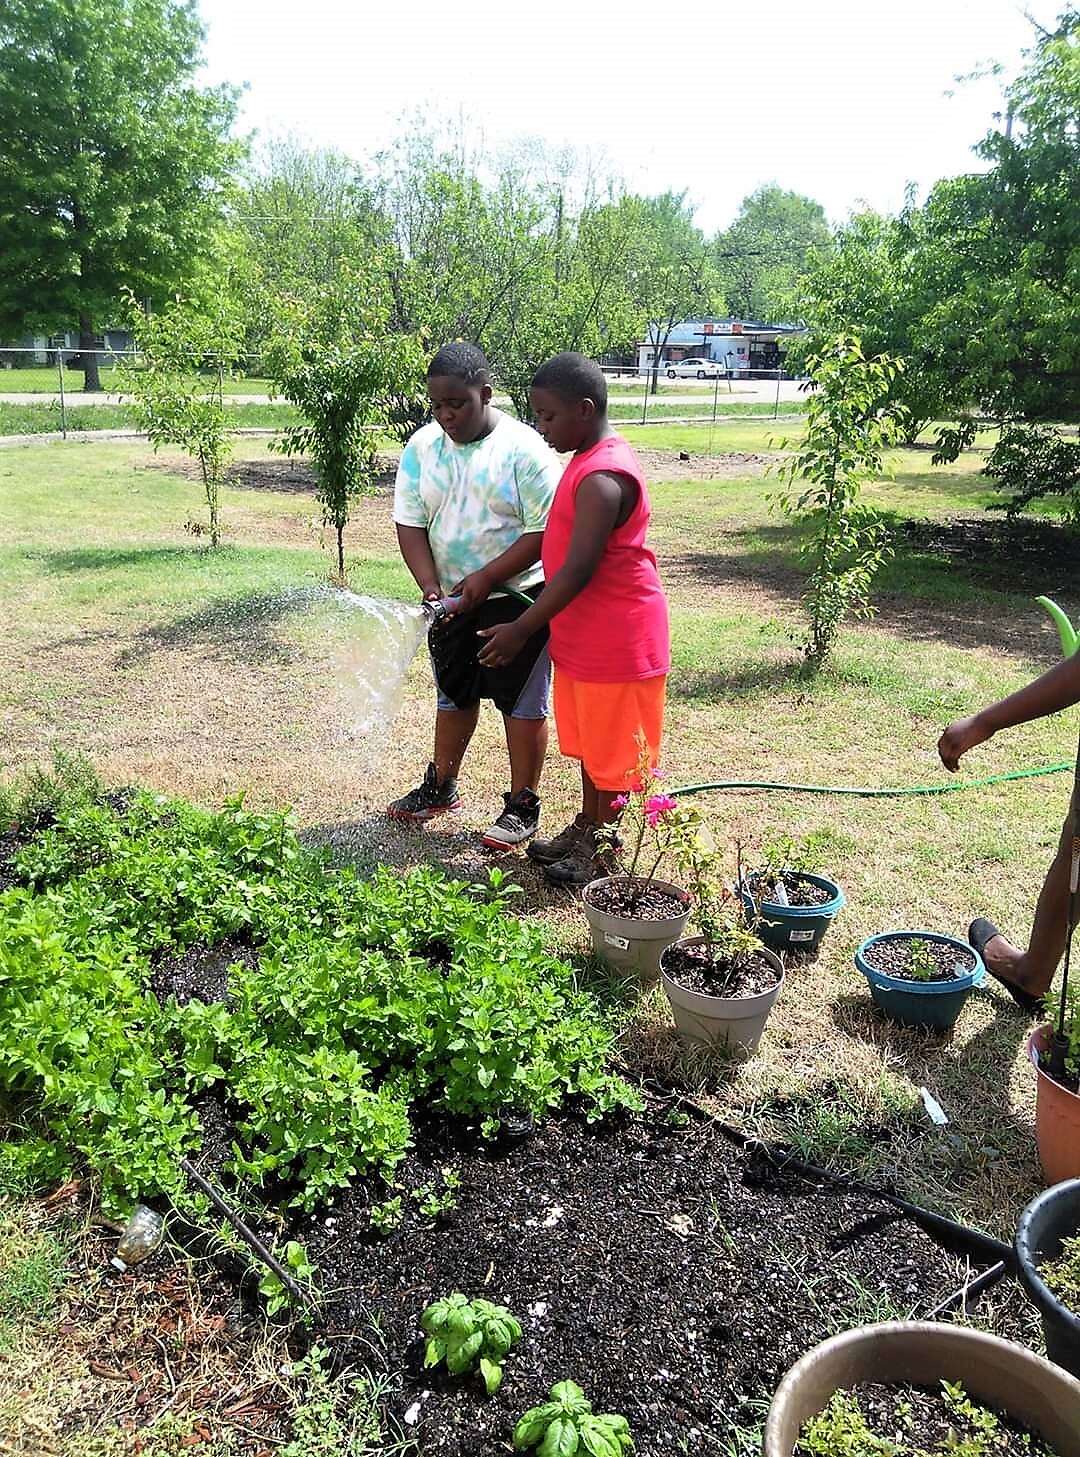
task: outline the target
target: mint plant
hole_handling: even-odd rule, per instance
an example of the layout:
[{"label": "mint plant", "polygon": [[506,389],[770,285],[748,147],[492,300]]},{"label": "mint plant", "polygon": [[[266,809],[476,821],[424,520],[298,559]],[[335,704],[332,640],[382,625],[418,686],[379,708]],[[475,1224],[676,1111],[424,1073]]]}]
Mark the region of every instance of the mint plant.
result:
[{"label": "mint plant", "polygon": [[[292,1296],[279,1276],[271,1270],[266,1270],[259,1283],[259,1292],[265,1297],[267,1314],[271,1316],[289,1306]],[[301,1285],[311,1281],[317,1272],[316,1266],[312,1264],[302,1243],[290,1239],[285,1246],[283,1262]]]},{"label": "mint plant", "polygon": [[[209,1090],[237,1112],[225,1174],[309,1211],[358,1179],[383,1179],[392,1198],[395,1172],[412,1141],[411,1108],[420,1102],[497,1127],[499,1110],[512,1105],[539,1115],[572,1097],[590,1119],[641,1099],[610,1067],[617,1021],[576,987],[572,969],[549,952],[539,929],[508,914],[504,878],[470,887],[427,867],[406,872],[380,868],[366,881],[301,847],[287,815],[253,812],[238,795],[216,814],[155,795],[131,793],[120,814],[97,788],[83,782],[54,794],[34,792],[32,820],[15,791],[0,800],[20,827],[24,885],[0,893],[0,1096],[40,1140],[27,1166],[56,1181],[81,1168],[97,1174],[105,1203],[122,1209],[135,1199],[185,1193],[178,1160],[199,1146],[199,1100]],[[155,966],[197,944],[213,947],[231,936],[259,949],[257,962],[230,965],[226,1002],[160,1000],[153,991]],[[428,1219],[451,1205],[450,1179],[415,1200]],[[433,965],[427,951],[435,941],[447,949],[447,964]]]},{"label": "mint plant", "polygon": [[424,1362],[425,1367],[434,1367],[444,1360],[449,1371],[456,1375],[479,1369],[489,1396],[498,1391],[503,1375],[502,1364],[512,1347],[521,1339],[522,1327],[507,1308],[482,1298],[470,1299],[458,1291],[428,1305],[421,1316],[421,1327],[428,1338]]},{"label": "mint plant", "polygon": [[911,976],[915,979],[923,982],[941,979],[941,971],[926,942],[918,937],[909,941],[909,958],[908,969]]},{"label": "mint plant", "polygon": [[619,1414],[595,1414],[582,1389],[574,1381],[564,1380],[551,1387],[549,1401],[526,1412],[514,1427],[513,1445],[516,1450],[537,1447],[537,1457],[574,1457],[578,1453],[594,1457],[618,1457],[635,1449],[627,1419]]}]

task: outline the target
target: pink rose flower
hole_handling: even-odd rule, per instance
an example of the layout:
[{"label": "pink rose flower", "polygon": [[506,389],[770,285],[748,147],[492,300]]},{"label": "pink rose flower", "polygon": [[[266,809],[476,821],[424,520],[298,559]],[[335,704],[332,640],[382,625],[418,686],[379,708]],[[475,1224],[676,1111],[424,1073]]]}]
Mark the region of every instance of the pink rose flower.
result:
[{"label": "pink rose flower", "polygon": [[658,794],[650,797],[646,802],[644,807],[645,817],[650,827],[655,828],[662,816],[677,806],[677,800],[670,795]]}]

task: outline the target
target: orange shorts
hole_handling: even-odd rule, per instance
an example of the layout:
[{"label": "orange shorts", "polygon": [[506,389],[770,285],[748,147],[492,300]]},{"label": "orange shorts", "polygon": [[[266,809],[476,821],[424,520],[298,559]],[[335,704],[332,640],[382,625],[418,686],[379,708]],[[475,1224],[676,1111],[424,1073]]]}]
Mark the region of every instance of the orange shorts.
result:
[{"label": "orange shorts", "polygon": [[580,760],[593,786],[606,792],[624,791],[640,757],[639,736],[643,736],[649,751],[650,763],[655,767],[659,759],[666,690],[665,675],[632,682],[586,682],[572,678],[556,667],[554,674],[554,713],[560,749],[564,757]]}]

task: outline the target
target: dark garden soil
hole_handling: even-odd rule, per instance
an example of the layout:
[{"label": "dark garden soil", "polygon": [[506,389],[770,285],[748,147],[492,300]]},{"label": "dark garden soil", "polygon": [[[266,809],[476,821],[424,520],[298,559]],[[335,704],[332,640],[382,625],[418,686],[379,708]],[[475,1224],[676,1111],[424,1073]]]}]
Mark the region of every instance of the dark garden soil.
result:
[{"label": "dark garden soil", "polygon": [[[785,871],[778,878],[782,881],[789,905],[797,907],[811,907],[825,904],[832,899],[832,894],[824,888],[813,883],[797,872]],[[754,896],[764,893],[764,900],[775,903],[775,882],[769,882],[766,887],[762,887],[756,882],[751,882]]]},{"label": "dark garden soil", "polygon": [[1050,593],[1080,581],[1080,534],[1053,522],[1028,520],[1009,521],[1000,517],[958,518],[941,521],[905,521],[903,531],[911,545],[971,568],[982,585],[1015,592]]},{"label": "dark garden soil", "polygon": [[733,975],[728,965],[716,966],[704,945],[676,945],[664,952],[663,969],[672,980],[687,990],[710,996],[737,997],[752,997],[767,991],[776,985],[779,975],[774,965],[761,954],[752,955]]},{"label": "dark garden soil", "polygon": [[[329,1210],[293,1229],[317,1265],[328,1305],[326,1338],[345,1360],[386,1366],[388,1415],[413,1434],[426,1457],[490,1457],[507,1450],[515,1419],[564,1377],[578,1381],[597,1410],[621,1412],[629,1419],[640,1457],[714,1453],[734,1426],[760,1419],[750,1404],[769,1395],[792,1360],[826,1335],[891,1308],[925,1313],[961,1283],[961,1268],[928,1238],[882,1205],[801,1184],[744,1159],[711,1124],[678,1128],[657,1112],[615,1128],[593,1129],[568,1117],[549,1120],[530,1138],[505,1150],[435,1125],[421,1131],[398,1180],[403,1190],[440,1182],[442,1168],[452,1165],[460,1177],[456,1210],[432,1222],[407,1195],[403,1224],[383,1236],[371,1231],[368,1198],[354,1189]],[[480,1381],[423,1369],[418,1319],[428,1302],[456,1290],[504,1303],[521,1319],[525,1336],[506,1361],[504,1384],[493,1398],[484,1397]]]},{"label": "dark garden soil", "polygon": [[208,1004],[225,1000],[228,987],[228,968],[232,963],[241,962],[252,970],[257,969],[259,953],[249,943],[233,938],[220,941],[213,946],[199,943],[190,944],[180,956],[161,961],[152,971],[150,989],[162,1001],[173,995],[182,1006],[195,997]]},{"label": "dark garden soil", "polygon": [[878,942],[863,953],[866,962],[879,972],[899,979],[917,982],[938,980],[943,981],[957,979],[970,973],[976,964],[973,952],[928,939],[921,942],[923,953],[931,959],[938,969],[938,975],[928,978],[915,975],[911,968],[911,948],[914,943],[911,939]]},{"label": "dark garden soil", "polygon": [[[976,1420],[964,1412],[954,1412],[939,1389],[903,1383],[864,1383],[847,1393],[856,1399],[872,1431],[896,1457],[924,1457],[928,1453],[949,1453],[967,1441],[986,1438],[978,1419],[980,1413],[991,1412],[998,1422],[992,1444],[994,1457],[1052,1457],[1052,1450],[1041,1439],[997,1409],[971,1401]],[[798,1457],[810,1450],[801,1442],[796,1451]],[[958,1372],[955,1378],[963,1385],[963,1372]]]},{"label": "dark garden soil", "polygon": [[[390,1191],[376,1181],[356,1185],[313,1215],[293,1212],[286,1230],[255,1220],[265,1238],[298,1238],[316,1267],[323,1303],[322,1327],[311,1334],[344,1365],[385,1373],[387,1424],[414,1438],[423,1457],[493,1457],[508,1450],[514,1422],[563,1378],[578,1381],[597,1411],[622,1412],[631,1424],[639,1457],[713,1454],[738,1426],[752,1425],[785,1370],[806,1349],[839,1329],[899,1312],[925,1315],[964,1281],[966,1268],[888,1206],[839,1191],[817,1189],[735,1149],[716,1126],[654,1104],[647,1113],[593,1126],[568,1114],[550,1118],[524,1139],[485,1142],[474,1125],[418,1113],[414,1141]],[[423,1369],[419,1317],[429,1302],[457,1290],[507,1305],[525,1327],[522,1341],[507,1359],[502,1388],[488,1399],[479,1379]],[[154,970],[158,994],[214,1000],[227,996],[227,965],[257,954],[240,940],[190,949]],[[206,1094],[198,1107],[204,1139],[195,1161],[250,1216],[253,1204],[222,1175],[236,1113]],[[389,1196],[400,1198],[400,1221],[377,1229],[371,1215]],[[282,1186],[264,1193],[283,1204],[296,1190]],[[431,1208],[431,1194],[443,1197],[444,1212]],[[448,1197],[447,1169],[459,1182]]]},{"label": "dark garden soil", "polygon": [[589,903],[597,909],[609,915],[644,921],[657,921],[673,919],[685,913],[688,902],[687,898],[673,895],[648,882],[633,882],[625,878],[612,880],[598,886],[589,893]]},{"label": "dark garden soil", "polygon": [[25,842],[17,831],[8,830],[0,833],[0,893],[21,883],[14,864],[14,857]]}]

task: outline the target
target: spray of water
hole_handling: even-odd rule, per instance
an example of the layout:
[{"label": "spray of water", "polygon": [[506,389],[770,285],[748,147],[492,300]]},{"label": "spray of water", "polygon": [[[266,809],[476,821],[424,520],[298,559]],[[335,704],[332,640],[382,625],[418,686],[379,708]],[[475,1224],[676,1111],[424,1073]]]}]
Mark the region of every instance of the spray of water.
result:
[{"label": "spray of water", "polygon": [[357,594],[346,589],[334,594],[340,603],[355,613],[354,630],[347,632],[340,650],[343,677],[341,686],[351,709],[351,731],[356,734],[367,734],[389,727],[400,711],[405,677],[411,663],[426,634],[428,619],[420,607],[399,601]]}]

